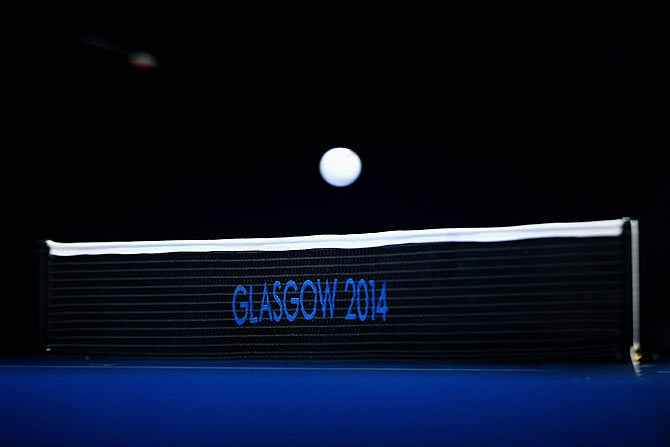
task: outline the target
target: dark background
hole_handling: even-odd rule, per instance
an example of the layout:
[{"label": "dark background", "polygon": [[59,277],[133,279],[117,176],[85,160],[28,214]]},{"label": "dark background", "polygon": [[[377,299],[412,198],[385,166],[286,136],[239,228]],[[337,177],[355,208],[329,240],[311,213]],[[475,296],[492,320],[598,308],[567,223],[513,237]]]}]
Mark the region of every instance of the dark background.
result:
[{"label": "dark background", "polygon": [[[3,217],[6,262],[2,312],[3,336],[0,353],[6,355],[37,354],[37,240],[48,239],[65,242],[282,236],[467,226],[493,226],[630,217],[641,219],[643,259],[643,344],[648,354],[666,354],[670,348],[668,288],[663,279],[669,267],[667,125],[667,58],[660,19],[614,22],[603,15],[586,24],[589,32],[580,36],[568,23],[549,24],[544,15],[515,24],[492,13],[489,18],[436,11],[374,10],[323,6],[320,10],[279,8],[141,10],[97,2],[87,8],[0,5],[0,48],[2,52]],[[360,179],[348,188],[332,188],[319,177],[318,162],[325,149],[346,146],[359,153],[364,166]],[[142,69],[127,63],[134,51],[147,51],[158,59],[158,68]]]}]

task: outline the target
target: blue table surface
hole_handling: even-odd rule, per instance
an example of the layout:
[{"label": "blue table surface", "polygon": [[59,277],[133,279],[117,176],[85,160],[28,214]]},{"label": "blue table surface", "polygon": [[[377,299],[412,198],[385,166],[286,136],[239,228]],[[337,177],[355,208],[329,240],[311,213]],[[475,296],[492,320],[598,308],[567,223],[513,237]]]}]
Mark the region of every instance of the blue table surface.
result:
[{"label": "blue table surface", "polygon": [[451,445],[532,446],[581,445],[670,446],[670,364],[645,365],[637,375],[630,364],[560,365],[473,365],[413,363],[350,363],[122,360],[118,359],[0,358],[0,444],[13,446],[34,445],[91,446],[139,445],[143,446],[256,445]]}]

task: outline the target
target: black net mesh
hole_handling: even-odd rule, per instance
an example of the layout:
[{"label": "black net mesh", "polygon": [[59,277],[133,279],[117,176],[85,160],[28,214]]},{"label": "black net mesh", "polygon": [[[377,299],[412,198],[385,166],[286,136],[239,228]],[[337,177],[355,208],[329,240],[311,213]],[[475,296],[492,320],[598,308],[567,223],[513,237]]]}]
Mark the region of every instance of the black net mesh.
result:
[{"label": "black net mesh", "polygon": [[128,355],[244,358],[421,359],[501,359],[606,358],[622,357],[628,342],[627,318],[629,306],[627,248],[623,237],[537,239],[507,242],[410,244],[361,249],[320,249],[278,252],[225,252],[122,255],[50,256],[46,259],[44,338],[45,348],[54,353],[92,355]]}]

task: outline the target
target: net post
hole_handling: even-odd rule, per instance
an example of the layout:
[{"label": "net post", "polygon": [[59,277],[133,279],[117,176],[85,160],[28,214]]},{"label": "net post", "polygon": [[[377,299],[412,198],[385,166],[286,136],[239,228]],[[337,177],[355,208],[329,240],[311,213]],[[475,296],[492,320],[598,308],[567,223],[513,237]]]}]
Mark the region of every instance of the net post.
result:
[{"label": "net post", "polygon": [[47,267],[49,252],[49,248],[46,241],[43,240],[38,242],[38,247],[37,251],[38,257],[38,267],[39,271],[38,280],[38,334],[39,352],[45,352],[46,336],[46,330],[47,280]]},{"label": "net post", "polygon": [[639,238],[639,225],[637,220],[630,220],[631,252],[631,286],[632,312],[632,344],[630,348],[630,352],[631,360],[634,366],[638,366],[642,358],[642,354],[640,340],[640,280],[639,275],[640,271]]}]

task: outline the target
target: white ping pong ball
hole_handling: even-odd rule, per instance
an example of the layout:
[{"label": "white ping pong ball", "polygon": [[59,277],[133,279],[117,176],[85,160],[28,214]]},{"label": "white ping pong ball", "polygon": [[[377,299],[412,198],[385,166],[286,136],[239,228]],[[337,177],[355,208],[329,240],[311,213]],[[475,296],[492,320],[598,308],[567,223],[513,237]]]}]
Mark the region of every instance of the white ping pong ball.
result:
[{"label": "white ping pong ball", "polygon": [[331,149],[324,153],[320,161],[319,168],[321,175],[326,182],[333,186],[340,187],[345,187],[350,185],[357,180],[361,173],[362,165],[360,158],[354,151],[346,148],[339,147]]}]

